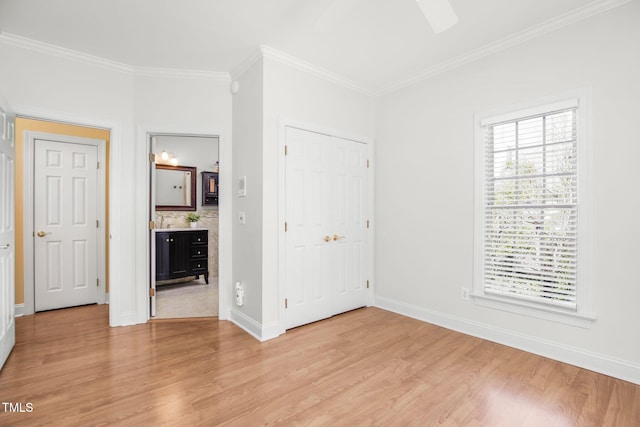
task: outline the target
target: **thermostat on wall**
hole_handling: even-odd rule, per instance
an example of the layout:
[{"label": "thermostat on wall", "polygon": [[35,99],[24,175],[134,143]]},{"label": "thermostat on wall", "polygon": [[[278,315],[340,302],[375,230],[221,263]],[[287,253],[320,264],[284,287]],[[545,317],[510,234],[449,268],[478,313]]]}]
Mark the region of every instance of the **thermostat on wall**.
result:
[{"label": "thermostat on wall", "polygon": [[246,176],[244,176],[239,179],[238,188],[238,196],[241,197],[245,197],[246,195]]}]

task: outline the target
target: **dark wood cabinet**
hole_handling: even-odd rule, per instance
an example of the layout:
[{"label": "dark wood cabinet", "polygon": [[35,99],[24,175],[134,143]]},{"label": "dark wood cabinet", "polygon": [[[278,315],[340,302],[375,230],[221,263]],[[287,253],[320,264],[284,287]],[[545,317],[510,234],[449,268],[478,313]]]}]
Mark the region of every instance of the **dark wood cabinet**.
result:
[{"label": "dark wood cabinet", "polygon": [[202,177],[202,206],[218,205],[219,174],[217,172],[201,171]]},{"label": "dark wood cabinet", "polygon": [[208,230],[177,230],[175,231],[162,231],[156,232],[156,281],[160,281],[193,276],[197,279],[202,274],[208,285]]}]

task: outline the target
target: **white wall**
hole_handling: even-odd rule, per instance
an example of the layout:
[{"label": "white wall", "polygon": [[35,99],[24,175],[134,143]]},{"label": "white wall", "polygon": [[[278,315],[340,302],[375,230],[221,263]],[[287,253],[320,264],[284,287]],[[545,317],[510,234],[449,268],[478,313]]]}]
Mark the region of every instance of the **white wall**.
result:
[{"label": "white wall", "polygon": [[[640,325],[637,320],[640,286],[636,266],[640,257],[640,229],[637,224],[640,196],[635,186],[640,180],[640,141],[636,128],[640,111],[640,48],[640,3],[632,2],[625,5],[376,100],[376,219],[376,292],[378,305],[437,323],[635,381],[640,382]],[[589,330],[480,307],[460,298],[461,286],[472,288],[473,264],[474,114],[531,101],[578,88],[590,88],[592,92],[592,122],[594,153],[594,263],[592,267],[594,286],[594,311],[598,318]]]},{"label": "white wall", "polygon": [[[113,129],[111,139],[110,214],[111,237],[110,278],[110,313],[113,326],[147,321],[147,298],[140,292],[146,273],[146,228],[139,219],[146,209],[146,186],[144,173],[146,153],[136,131],[136,126],[145,125],[178,129],[217,129],[224,138],[231,138],[231,99],[227,81],[199,78],[188,79],[171,77],[135,77],[131,71],[110,63],[101,64],[94,60],[73,59],[54,49],[40,47],[36,50],[0,39],[0,55],[2,62],[0,69],[0,92],[19,114],[27,114],[44,119],[53,119]],[[231,153],[222,153],[221,158],[229,157]]]},{"label": "white wall", "polygon": [[[233,304],[231,318],[259,338],[262,319],[262,245],[263,159],[263,127],[262,123],[263,107],[263,62],[259,60],[238,78],[240,87],[238,93],[233,96],[233,172],[231,194],[233,201],[232,221],[233,225],[233,282],[239,281],[244,284],[244,304],[241,308]],[[246,197],[237,197],[238,181],[242,176],[246,177]],[[246,224],[238,224],[238,212],[245,212]]]},{"label": "white wall", "polygon": [[133,79],[131,75],[98,66],[43,53],[12,45],[0,38],[0,53],[2,53],[2,67],[0,67],[0,75],[4,84],[2,90],[6,97],[10,99],[13,105],[39,108],[62,113],[72,112],[82,116],[100,117],[106,120],[116,121],[122,124],[123,128],[130,128],[133,120]]}]

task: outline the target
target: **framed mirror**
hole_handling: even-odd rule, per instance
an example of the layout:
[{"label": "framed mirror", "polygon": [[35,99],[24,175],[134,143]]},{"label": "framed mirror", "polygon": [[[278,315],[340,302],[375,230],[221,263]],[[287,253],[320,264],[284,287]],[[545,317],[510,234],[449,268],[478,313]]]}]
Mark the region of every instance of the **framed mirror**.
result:
[{"label": "framed mirror", "polygon": [[156,180],[155,184],[156,198],[156,211],[196,211],[196,167],[186,166],[176,166],[156,164]]}]

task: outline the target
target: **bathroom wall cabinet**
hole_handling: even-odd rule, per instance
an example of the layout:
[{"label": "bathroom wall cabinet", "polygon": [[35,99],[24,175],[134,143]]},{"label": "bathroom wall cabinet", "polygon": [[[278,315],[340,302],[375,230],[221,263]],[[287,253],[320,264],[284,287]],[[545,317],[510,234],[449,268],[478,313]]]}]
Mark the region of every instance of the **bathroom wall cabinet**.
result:
[{"label": "bathroom wall cabinet", "polygon": [[208,230],[175,230],[171,231],[156,231],[156,281],[160,281],[193,276],[197,279],[201,275],[203,275],[206,283],[209,283],[208,279],[209,275],[208,266]]},{"label": "bathroom wall cabinet", "polygon": [[215,172],[204,171],[201,172],[202,176],[202,205],[207,206],[218,205],[219,174]]}]

